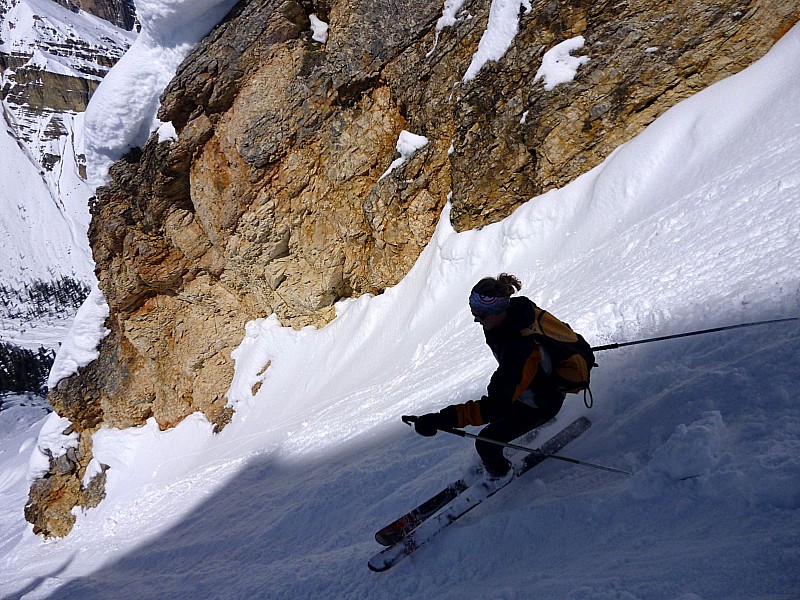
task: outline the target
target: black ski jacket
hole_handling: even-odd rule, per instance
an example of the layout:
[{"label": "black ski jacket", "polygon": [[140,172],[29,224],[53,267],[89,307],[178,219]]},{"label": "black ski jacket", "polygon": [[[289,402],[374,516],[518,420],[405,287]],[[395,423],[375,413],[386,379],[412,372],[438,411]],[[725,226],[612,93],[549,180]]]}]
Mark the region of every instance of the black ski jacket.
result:
[{"label": "black ski jacket", "polygon": [[449,406],[441,412],[449,418],[455,428],[470,425],[482,425],[504,416],[510,412],[513,402],[518,401],[525,391],[529,389],[533,392],[533,400],[539,408],[558,411],[564,395],[557,390],[555,384],[542,366],[548,360],[532,334],[535,317],[535,304],[525,296],[512,298],[506,317],[498,327],[484,332],[486,341],[498,362],[498,366],[493,374],[487,387],[487,394],[480,399]]}]

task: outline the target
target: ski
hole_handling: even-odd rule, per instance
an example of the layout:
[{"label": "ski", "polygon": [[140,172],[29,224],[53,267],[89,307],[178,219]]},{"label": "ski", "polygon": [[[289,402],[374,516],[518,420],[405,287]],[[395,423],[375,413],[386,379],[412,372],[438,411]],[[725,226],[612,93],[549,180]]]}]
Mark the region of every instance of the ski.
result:
[{"label": "ski", "polygon": [[[462,478],[451,483],[429,499],[375,533],[375,538],[378,543],[385,546],[390,546],[396,543],[447,504],[476,481],[479,474],[475,471],[470,478]],[[520,443],[530,443],[537,434],[536,430],[526,434],[520,438]],[[514,452],[512,457],[518,453]]]},{"label": "ski", "polygon": [[[528,455],[519,467],[515,469],[512,475],[506,479],[494,481],[479,481],[458,494],[446,504],[440,507],[434,515],[423,521],[398,541],[375,554],[367,563],[371,571],[381,572],[390,568],[432,539],[445,528],[504,487],[509,483],[546,459],[546,455],[533,453]],[[549,454],[556,453],[591,427],[590,421],[585,417],[579,417],[540,447],[541,452]]]},{"label": "ski", "polygon": [[375,533],[375,538],[378,543],[385,546],[390,546],[396,543],[430,517],[468,488],[470,484],[464,479],[460,479],[447,486],[429,499]]}]

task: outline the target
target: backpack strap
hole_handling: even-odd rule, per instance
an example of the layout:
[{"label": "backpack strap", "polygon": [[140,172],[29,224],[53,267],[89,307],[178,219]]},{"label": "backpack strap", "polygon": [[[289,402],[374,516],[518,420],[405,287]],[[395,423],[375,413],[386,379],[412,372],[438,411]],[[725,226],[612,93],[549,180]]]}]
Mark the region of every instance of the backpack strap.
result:
[{"label": "backpack strap", "polygon": [[[588,410],[593,407],[593,394],[590,387],[588,385],[583,391],[583,398],[584,404]],[[587,392],[588,394],[588,402],[587,399]]]}]

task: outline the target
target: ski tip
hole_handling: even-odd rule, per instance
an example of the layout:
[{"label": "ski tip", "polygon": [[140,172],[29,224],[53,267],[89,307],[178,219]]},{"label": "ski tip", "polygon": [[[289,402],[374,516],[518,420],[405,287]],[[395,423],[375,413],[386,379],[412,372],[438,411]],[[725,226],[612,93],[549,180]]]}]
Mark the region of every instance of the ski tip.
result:
[{"label": "ski tip", "polygon": [[401,517],[397,521],[375,533],[375,539],[381,546],[392,546],[403,538],[403,536],[413,530],[418,521],[415,522],[406,517]]},{"label": "ski tip", "polygon": [[584,430],[589,428],[592,424],[589,418],[585,416],[580,416],[572,423],[578,423],[580,427],[584,428]]},{"label": "ski tip", "polygon": [[374,564],[371,560],[368,563],[368,568],[373,572],[383,572],[389,569],[391,565],[384,563],[378,564]]}]

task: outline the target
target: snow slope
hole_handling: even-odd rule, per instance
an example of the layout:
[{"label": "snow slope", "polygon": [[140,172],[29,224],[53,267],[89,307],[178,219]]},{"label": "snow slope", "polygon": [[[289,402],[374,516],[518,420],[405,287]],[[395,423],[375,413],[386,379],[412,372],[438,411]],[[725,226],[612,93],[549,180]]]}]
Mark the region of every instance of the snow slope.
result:
[{"label": "snow slope", "polygon": [[[13,137],[4,120],[0,119],[0,211],[3,215],[0,221],[0,282],[11,288],[39,279],[48,281],[63,275],[85,280],[91,277],[93,266],[87,236],[89,217],[86,190],[81,188],[76,167],[74,178],[66,179],[75,185],[63,191],[63,198],[54,197],[34,163]],[[74,169],[74,160],[68,152],[62,165],[66,169]]]},{"label": "snow slope", "polygon": [[123,432],[103,429],[95,437],[95,457],[109,466],[106,501],[79,517],[67,539],[41,541],[22,520],[28,462],[41,422],[7,436],[0,454],[0,589],[10,598],[474,598],[663,599],[667,600],[796,599],[800,588],[800,412],[795,396],[800,382],[800,324],[764,326],[603,352],[594,379],[595,406],[590,412],[573,396],[554,425],[541,429],[539,442],[578,414],[589,414],[594,427],[563,454],[634,470],[633,478],[550,461],[508,487],[395,569],[379,575],[367,571],[366,560],[377,548],[371,533],[475,463],[471,444],[449,435],[421,439],[398,420],[403,413],[420,413],[481,395],[494,363],[465,304],[470,287],[480,276],[506,271],[519,275],[527,295],[569,322],[595,344],[798,314],[800,307],[800,26],[792,29],[762,61],[676,106],[598,167],[566,187],[534,199],[501,223],[457,235],[448,224],[448,211],[410,275],[383,295],[340,303],[336,320],[323,330],[287,331],[271,318],[250,323],[236,358],[236,376],[228,396],[238,410],[233,422],[217,437],[199,415],[162,433],[154,424]]},{"label": "snow slope", "polygon": [[[52,282],[64,277],[84,282],[94,281],[93,263],[88,240],[89,211],[88,206],[89,190],[79,177],[73,148],[64,148],[60,160],[52,171],[41,173],[34,160],[20,145],[9,130],[4,120],[0,118],[0,236],[0,285],[25,299],[24,288],[35,282]],[[74,311],[70,306],[54,307],[52,311],[31,316],[28,311],[34,307],[12,294],[0,307],[0,341],[35,350],[42,346],[55,349],[67,336]],[[71,129],[67,135],[51,142],[51,145],[69,146],[76,143],[75,132],[81,128],[82,115],[64,116]]]},{"label": "snow slope", "polygon": [[43,71],[90,80],[99,80],[132,42],[135,36],[75,7],[71,10],[50,0],[0,0],[0,52],[10,58],[8,68],[0,71],[0,86],[3,90],[0,114],[0,285],[9,296],[0,308],[0,341],[31,349],[54,348],[66,337],[74,310],[69,306],[52,306],[41,312],[24,291],[33,282],[51,283],[65,277],[88,284],[94,282],[93,264],[87,236],[89,221],[88,203],[93,192],[80,175],[83,157],[83,114],[64,108],[63,100],[49,100],[47,90],[38,90],[54,107],[42,106],[34,87],[53,85],[46,77],[35,74]]}]

